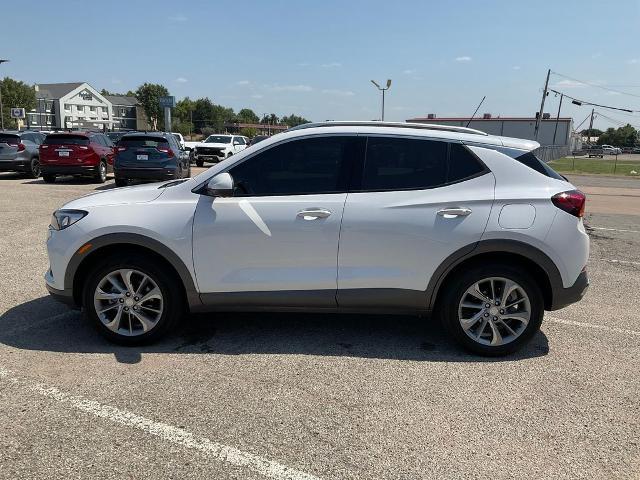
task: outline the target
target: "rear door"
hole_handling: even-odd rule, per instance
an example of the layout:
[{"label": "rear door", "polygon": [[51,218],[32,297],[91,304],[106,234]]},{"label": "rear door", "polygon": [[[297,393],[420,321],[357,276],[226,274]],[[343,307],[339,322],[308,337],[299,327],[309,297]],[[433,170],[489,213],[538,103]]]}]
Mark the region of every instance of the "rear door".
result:
[{"label": "rear door", "polygon": [[359,182],[348,195],[343,218],[338,261],[338,304],[342,307],[426,307],[425,291],[433,273],[446,257],[461,248],[479,241],[487,223],[494,197],[495,181],[492,173],[462,144],[406,137],[369,136],[367,146],[366,157]]}]

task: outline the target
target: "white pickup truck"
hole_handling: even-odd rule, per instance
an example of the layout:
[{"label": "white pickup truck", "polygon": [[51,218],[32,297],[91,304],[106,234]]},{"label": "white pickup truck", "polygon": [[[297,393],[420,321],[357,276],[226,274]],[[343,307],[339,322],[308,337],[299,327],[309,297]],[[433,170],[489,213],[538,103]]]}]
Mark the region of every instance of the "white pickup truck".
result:
[{"label": "white pickup truck", "polygon": [[249,142],[247,137],[236,135],[215,134],[211,135],[201,142],[186,142],[186,147],[191,149],[191,157],[195,162],[197,166],[202,167],[205,161],[216,163],[221,160],[229,157],[247,148]]}]

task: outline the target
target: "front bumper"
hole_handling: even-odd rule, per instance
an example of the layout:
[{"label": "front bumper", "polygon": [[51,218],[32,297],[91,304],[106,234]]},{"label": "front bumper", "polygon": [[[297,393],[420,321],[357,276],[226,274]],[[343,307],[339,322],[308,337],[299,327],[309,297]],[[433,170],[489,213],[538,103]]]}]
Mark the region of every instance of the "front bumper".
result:
[{"label": "front bumper", "polygon": [[567,288],[559,289],[553,292],[553,302],[551,308],[548,310],[557,310],[579,301],[583,298],[589,286],[589,279],[586,270],[583,270],[579,275],[573,285]]},{"label": "front bumper", "polygon": [[45,282],[46,287],[50,295],[57,301],[66,305],[70,306],[74,308],[79,308],[79,306],[75,303],[72,290],[71,289],[59,290],[54,288]]}]

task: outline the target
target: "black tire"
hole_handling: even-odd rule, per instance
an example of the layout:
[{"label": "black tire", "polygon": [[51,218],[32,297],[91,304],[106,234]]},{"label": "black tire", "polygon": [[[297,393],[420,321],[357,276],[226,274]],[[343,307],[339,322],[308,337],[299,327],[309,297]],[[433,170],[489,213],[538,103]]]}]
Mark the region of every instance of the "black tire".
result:
[{"label": "black tire", "polygon": [[29,168],[25,173],[28,178],[30,178],[34,179],[40,177],[41,172],[39,160],[36,156],[31,160]]},{"label": "black tire", "polygon": [[56,175],[52,174],[42,174],[43,181],[46,183],[55,183],[56,179]]},{"label": "black tire", "polygon": [[176,169],[174,176],[175,179],[182,179],[184,175],[183,169],[181,164],[179,163]]},{"label": "black tire", "polygon": [[[456,342],[469,351],[484,356],[501,356],[510,354],[518,350],[531,340],[540,328],[544,312],[544,301],[542,293],[536,281],[524,270],[504,264],[492,264],[472,267],[461,272],[453,278],[449,279],[443,287],[445,289],[443,298],[438,301],[437,312],[446,331]],[[528,298],[531,310],[529,322],[520,335],[508,343],[495,346],[481,344],[468,336],[463,329],[458,317],[458,307],[466,290],[475,283],[489,277],[502,277],[513,281],[522,287]]]},{"label": "black tire", "polygon": [[124,187],[129,185],[129,183],[128,179],[122,178],[115,178],[115,183],[116,187]]},{"label": "black tire", "polygon": [[[181,281],[170,270],[155,259],[142,255],[132,255],[122,254],[107,257],[94,267],[86,277],[83,295],[83,310],[86,318],[98,331],[102,335],[110,341],[122,345],[129,346],[142,345],[150,343],[165,335],[172,330],[182,317],[185,311],[184,300],[179,289],[175,288],[177,282]],[[134,269],[149,276],[157,285],[162,293],[163,301],[163,311],[155,326],[147,332],[132,336],[121,335],[106,327],[97,314],[94,304],[94,293],[100,281],[109,273],[122,268]]]},{"label": "black tire", "polygon": [[190,178],[191,176],[191,165],[189,162],[185,176],[185,178]]},{"label": "black tire", "polygon": [[99,184],[105,183],[105,182],[107,178],[107,165],[106,161],[103,160],[102,159],[96,167],[96,170],[93,178],[95,183],[101,183]]},{"label": "black tire", "polygon": [[195,162],[198,167],[203,167],[204,165],[204,161],[199,159],[195,159],[197,160]]}]

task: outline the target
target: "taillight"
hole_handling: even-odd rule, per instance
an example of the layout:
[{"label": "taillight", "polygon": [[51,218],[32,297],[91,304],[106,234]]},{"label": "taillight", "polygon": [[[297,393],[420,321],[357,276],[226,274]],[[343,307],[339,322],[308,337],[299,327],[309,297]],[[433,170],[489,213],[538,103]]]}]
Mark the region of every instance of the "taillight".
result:
[{"label": "taillight", "polygon": [[40,149],[47,149],[48,147],[48,145],[40,145]]},{"label": "taillight", "polygon": [[85,146],[79,146],[79,149],[84,150],[89,150],[89,147]]},{"label": "taillight", "polygon": [[26,149],[25,145],[23,143],[19,143],[18,146],[17,150],[18,152],[23,151]]},{"label": "taillight", "polygon": [[169,158],[171,158],[175,155],[174,154],[171,148],[159,147],[156,149],[159,151],[167,154]]},{"label": "taillight", "polygon": [[117,151],[120,152],[127,150],[127,147],[119,146],[118,148],[117,146]]},{"label": "taillight", "polygon": [[572,191],[561,192],[551,197],[551,200],[554,205],[559,208],[570,214],[580,218],[584,216],[586,200],[586,197],[584,193],[578,190],[570,190]]}]

